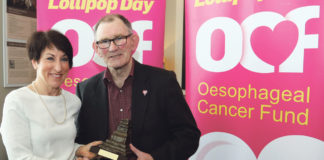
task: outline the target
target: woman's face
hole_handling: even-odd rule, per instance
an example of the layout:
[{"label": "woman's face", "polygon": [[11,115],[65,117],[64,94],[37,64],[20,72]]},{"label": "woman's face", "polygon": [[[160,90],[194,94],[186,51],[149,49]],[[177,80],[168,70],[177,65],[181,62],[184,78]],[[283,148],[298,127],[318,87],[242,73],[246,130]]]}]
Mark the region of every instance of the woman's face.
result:
[{"label": "woman's face", "polygon": [[67,55],[63,52],[59,50],[55,47],[54,46],[50,48],[46,47],[42,52],[39,61],[32,60],[33,67],[37,70],[36,82],[43,85],[44,84],[46,88],[50,89],[54,89],[59,88],[64,81],[69,71],[69,60]]}]

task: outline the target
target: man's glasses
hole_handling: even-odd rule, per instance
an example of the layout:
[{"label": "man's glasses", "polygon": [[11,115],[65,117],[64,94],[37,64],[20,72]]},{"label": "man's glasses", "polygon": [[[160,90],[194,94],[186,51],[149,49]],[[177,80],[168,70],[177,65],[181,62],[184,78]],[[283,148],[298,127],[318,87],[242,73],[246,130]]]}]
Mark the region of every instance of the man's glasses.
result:
[{"label": "man's glasses", "polygon": [[131,36],[132,34],[131,32],[129,35],[125,36],[120,36],[113,39],[105,39],[100,41],[96,41],[96,45],[101,49],[105,49],[110,47],[111,42],[112,42],[117,46],[122,46],[126,44],[127,42],[127,38]]}]

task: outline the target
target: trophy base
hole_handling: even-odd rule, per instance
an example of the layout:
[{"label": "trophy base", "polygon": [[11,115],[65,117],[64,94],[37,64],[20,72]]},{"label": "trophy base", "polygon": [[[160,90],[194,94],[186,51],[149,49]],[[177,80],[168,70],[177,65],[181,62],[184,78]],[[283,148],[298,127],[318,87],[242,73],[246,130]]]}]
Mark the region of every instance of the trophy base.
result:
[{"label": "trophy base", "polygon": [[103,149],[97,146],[92,146],[90,149],[90,151],[99,155],[103,157],[108,158],[112,160],[127,160],[127,157],[113,153]]}]

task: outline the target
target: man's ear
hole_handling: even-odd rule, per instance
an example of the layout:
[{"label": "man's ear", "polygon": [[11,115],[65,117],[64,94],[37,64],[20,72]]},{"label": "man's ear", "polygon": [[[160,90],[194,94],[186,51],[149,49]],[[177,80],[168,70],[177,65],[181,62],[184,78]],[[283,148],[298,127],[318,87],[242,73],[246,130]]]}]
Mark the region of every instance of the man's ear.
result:
[{"label": "man's ear", "polygon": [[34,60],[31,60],[32,65],[35,70],[37,70],[38,66],[38,62],[37,61],[33,59]]},{"label": "man's ear", "polygon": [[132,51],[135,52],[138,46],[139,40],[139,35],[138,37],[137,33],[135,33],[130,37],[132,40]]},{"label": "man's ear", "polygon": [[97,47],[95,40],[92,44],[92,48],[94,49],[95,53],[99,55],[100,56],[98,53],[99,53],[98,50],[98,45]]}]

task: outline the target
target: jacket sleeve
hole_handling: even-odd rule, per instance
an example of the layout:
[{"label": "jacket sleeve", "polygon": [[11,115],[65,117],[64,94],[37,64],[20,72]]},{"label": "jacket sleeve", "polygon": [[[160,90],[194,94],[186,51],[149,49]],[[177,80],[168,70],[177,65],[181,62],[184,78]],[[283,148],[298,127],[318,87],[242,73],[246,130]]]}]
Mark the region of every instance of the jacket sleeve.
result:
[{"label": "jacket sleeve", "polygon": [[185,99],[181,89],[175,77],[174,72],[169,72],[168,78],[163,88],[166,88],[164,94],[164,99],[165,103],[168,128],[171,134],[170,139],[160,147],[152,152],[151,154],[154,160],[166,160],[164,159],[173,160],[186,160],[197,150],[201,133],[196,124],[195,120],[187,103]]}]

